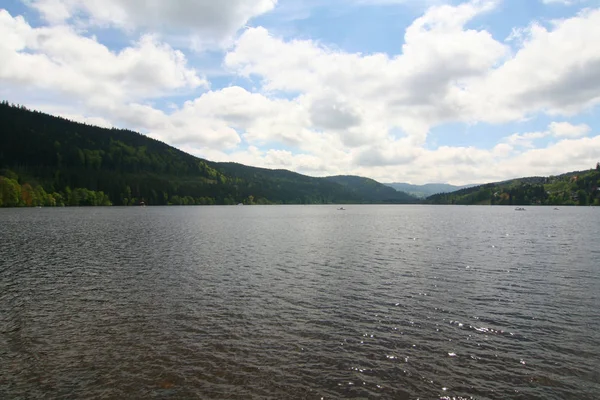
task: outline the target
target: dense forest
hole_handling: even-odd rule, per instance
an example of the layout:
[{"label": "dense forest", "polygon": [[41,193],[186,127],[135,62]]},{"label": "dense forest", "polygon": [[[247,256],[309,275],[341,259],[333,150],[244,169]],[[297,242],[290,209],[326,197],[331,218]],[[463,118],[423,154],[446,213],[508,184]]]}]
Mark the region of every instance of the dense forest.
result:
[{"label": "dense forest", "polygon": [[373,179],[354,176],[343,175],[345,176],[335,176],[324,178],[329,181],[337,183],[346,187],[347,189],[352,191],[362,198],[369,200],[369,202],[378,203],[396,203],[400,202],[405,203],[414,203],[416,198],[406,193],[381,184]]},{"label": "dense forest", "polygon": [[442,183],[430,183],[421,185],[417,185],[405,183],[385,183],[385,185],[393,188],[396,190],[405,192],[412,196],[422,199],[426,198],[435,194],[453,192],[462,189],[478,186],[477,184],[472,184],[460,186],[453,185]]},{"label": "dense forest", "polygon": [[600,205],[600,162],[592,170],[572,172],[556,176],[521,178],[502,182],[486,184],[449,193],[436,194],[427,198],[426,202],[430,204],[456,204],[471,205],[475,204],[498,205]]},{"label": "dense forest", "polygon": [[415,203],[417,199],[402,192],[397,192],[371,179],[355,177],[314,178],[289,171],[250,167],[235,163],[216,163],[192,156],[166,144],[130,130],[106,129],[79,123],[2,102],[0,106],[0,206],[33,206],[136,205],[140,204],[157,205],[278,204]]}]

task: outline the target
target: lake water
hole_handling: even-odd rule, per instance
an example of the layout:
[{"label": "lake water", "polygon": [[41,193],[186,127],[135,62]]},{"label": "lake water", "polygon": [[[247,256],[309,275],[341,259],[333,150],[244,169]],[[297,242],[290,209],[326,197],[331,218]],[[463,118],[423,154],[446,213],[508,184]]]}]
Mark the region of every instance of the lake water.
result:
[{"label": "lake water", "polygon": [[344,212],[332,206],[154,207],[117,208],[0,209],[0,398],[123,399],[139,398],[192,399],[301,399],[362,398],[403,399],[598,399],[600,390],[600,208],[530,207],[520,213],[511,207],[411,206],[347,206]]}]

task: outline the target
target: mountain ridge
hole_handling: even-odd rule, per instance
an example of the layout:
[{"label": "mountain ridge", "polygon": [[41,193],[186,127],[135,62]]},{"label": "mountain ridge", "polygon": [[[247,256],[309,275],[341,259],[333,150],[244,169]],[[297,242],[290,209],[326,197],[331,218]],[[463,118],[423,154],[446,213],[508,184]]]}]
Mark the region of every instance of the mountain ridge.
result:
[{"label": "mountain ridge", "polygon": [[[351,184],[341,183],[335,177],[321,178],[307,176],[289,170],[254,167],[232,162],[214,162],[191,155],[157,140],[127,129],[109,129],[88,125],[2,102],[0,108],[0,186],[5,193],[0,199],[0,205],[8,206],[29,205],[130,205],[143,203],[148,205],[245,204],[312,204],[415,203],[417,198],[401,193],[392,195],[386,186],[369,178],[355,177]],[[365,189],[364,185],[370,185],[371,191]]]},{"label": "mountain ridge", "polygon": [[418,198],[425,198],[432,195],[440,193],[447,193],[456,191],[462,189],[480,185],[481,184],[457,185],[453,185],[445,183],[427,183],[422,185],[418,185],[400,182],[394,182],[390,183],[382,183],[385,185],[393,188],[396,190],[407,193]]}]

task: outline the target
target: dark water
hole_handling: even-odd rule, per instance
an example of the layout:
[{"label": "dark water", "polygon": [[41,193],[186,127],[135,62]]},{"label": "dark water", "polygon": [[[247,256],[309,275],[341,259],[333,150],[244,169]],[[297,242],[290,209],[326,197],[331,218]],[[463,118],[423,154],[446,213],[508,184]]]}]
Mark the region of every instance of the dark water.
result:
[{"label": "dark water", "polygon": [[347,206],[344,212],[332,206],[177,207],[45,209],[0,209],[0,399],[72,398],[275,399],[366,398],[399,399],[473,398],[478,399],[597,399],[600,395],[600,208],[529,208],[523,213],[508,207]]}]

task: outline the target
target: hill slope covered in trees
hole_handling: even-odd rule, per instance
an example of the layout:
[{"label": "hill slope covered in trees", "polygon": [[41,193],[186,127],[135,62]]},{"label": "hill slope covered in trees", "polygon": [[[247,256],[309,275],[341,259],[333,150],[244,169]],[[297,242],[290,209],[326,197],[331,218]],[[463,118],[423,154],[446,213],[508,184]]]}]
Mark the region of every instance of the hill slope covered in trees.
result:
[{"label": "hill slope covered in trees", "polygon": [[426,202],[430,204],[462,204],[466,205],[477,204],[504,205],[600,205],[600,164],[597,164],[595,169],[584,171],[575,171],[556,176],[542,177],[531,177],[515,179],[501,182],[485,184],[470,188],[463,189],[450,193],[437,194],[427,198]]},{"label": "hill slope covered in trees", "polygon": [[413,203],[417,202],[416,197],[401,191],[392,188],[387,185],[381,184],[373,179],[346,175],[342,175],[338,176],[331,176],[324,179],[342,185],[355,193],[359,196],[375,203]]},{"label": "hill slope covered in trees", "polygon": [[429,183],[421,185],[416,185],[405,183],[398,183],[385,183],[385,185],[393,188],[398,191],[402,191],[418,198],[425,198],[432,195],[442,193],[447,193],[456,191],[461,189],[473,187],[479,185],[475,184],[460,186],[442,183]]},{"label": "hill slope covered in trees", "polygon": [[[73,205],[130,205],[142,202],[149,205],[184,204],[317,204],[340,203],[408,203],[417,200],[403,193],[391,195],[386,186],[374,181],[356,177],[354,181],[341,183],[331,178],[315,178],[288,171],[250,167],[235,163],[216,163],[192,156],[166,144],[130,130],[98,128],[1,102],[0,107],[0,206]],[[369,180],[368,190],[363,186]]]}]

